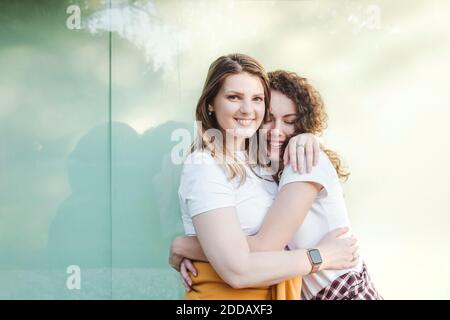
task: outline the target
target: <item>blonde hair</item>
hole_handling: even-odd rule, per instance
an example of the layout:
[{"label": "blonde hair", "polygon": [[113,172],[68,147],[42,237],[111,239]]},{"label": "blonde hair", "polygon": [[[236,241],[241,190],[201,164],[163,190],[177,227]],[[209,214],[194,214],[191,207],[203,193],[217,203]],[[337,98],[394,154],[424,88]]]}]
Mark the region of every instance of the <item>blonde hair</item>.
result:
[{"label": "blonde hair", "polygon": [[[262,65],[253,58],[243,54],[236,53],[222,56],[217,59],[210,65],[203,89],[196,108],[196,120],[201,126],[197,131],[197,137],[191,147],[190,152],[207,149],[215,159],[221,164],[230,180],[237,177],[240,184],[244,183],[246,178],[245,164],[236,158],[236,156],[228,151],[223,140],[227,138],[223,130],[219,125],[214,113],[210,114],[208,107],[213,101],[228,76],[245,72],[259,77],[264,89],[265,115],[269,114],[270,94],[269,81],[266,73]],[[249,150],[249,142],[247,138],[245,145],[249,160],[258,165],[260,162],[257,151]],[[212,129],[217,129],[221,131],[223,139],[218,139],[210,134]],[[256,149],[259,145],[259,141],[256,142]],[[257,133],[254,137],[259,140]]]}]

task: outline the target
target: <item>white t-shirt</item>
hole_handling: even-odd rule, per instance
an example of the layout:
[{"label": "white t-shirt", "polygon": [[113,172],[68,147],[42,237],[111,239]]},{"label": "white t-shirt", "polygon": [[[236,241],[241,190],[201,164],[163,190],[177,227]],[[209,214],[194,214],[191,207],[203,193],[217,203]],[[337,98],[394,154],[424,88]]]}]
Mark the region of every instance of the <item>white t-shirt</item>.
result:
[{"label": "white t-shirt", "polygon": [[[293,171],[290,165],[286,166],[282,174],[279,185],[279,191],[286,184],[294,182],[315,182],[323,186],[306,217],[303,223],[292,239],[288,244],[290,249],[305,249],[314,248],[318,243],[328,232],[341,227],[350,226],[342,188],[337,174],[332,164],[325,153],[321,151],[319,154],[319,160],[310,173],[299,174]],[[304,298],[309,300],[313,297],[321,290],[331,284],[331,282],[340,276],[352,270],[362,272],[362,258],[359,263],[355,268],[336,271],[334,270],[325,270],[309,275],[303,277],[302,294]],[[348,232],[348,236],[352,233]]]},{"label": "white t-shirt", "polygon": [[[186,158],[181,176],[179,191],[179,197],[183,223],[186,235],[195,235],[196,233],[193,225],[192,218],[197,215],[215,209],[229,207],[235,207],[240,222],[241,228],[248,236],[257,233],[261,226],[268,209],[272,204],[277,192],[277,185],[273,180],[269,181],[262,179],[257,176],[248,168],[246,168],[247,177],[244,183],[238,187],[238,179],[228,180],[225,171],[207,151],[195,151]],[[237,153],[238,158],[242,159],[244,153]]]}]

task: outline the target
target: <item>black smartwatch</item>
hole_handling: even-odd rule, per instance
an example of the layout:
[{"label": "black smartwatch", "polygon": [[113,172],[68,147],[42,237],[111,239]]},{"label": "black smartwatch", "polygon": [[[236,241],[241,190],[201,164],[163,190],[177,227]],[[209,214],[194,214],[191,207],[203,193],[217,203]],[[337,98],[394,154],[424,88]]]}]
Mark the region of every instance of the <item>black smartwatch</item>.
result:
[{"label": "black smartwatch", "polygon": [[317,249],[308,249],[307,252],[308,257],[312,266],[310,274],[314,273],[318,271],[323,261],[319,250]]}]

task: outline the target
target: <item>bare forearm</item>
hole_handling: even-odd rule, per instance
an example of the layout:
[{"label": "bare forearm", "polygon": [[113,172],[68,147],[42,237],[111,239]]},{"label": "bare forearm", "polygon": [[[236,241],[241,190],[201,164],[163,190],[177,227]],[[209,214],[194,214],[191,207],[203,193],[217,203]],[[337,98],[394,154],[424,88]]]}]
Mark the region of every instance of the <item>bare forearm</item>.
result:
[{"label": "bare forearm", "polygon": [[[218,261],[212,263],[214,268],[227,283],[236,288],[242,288],[273,285],[285,280],[296,276],[309,274],[311,266],[306,254],[306,250],[294,250],[292,251],[277,251],[251,252],[241,253],[237,252],[233,258],[235,262],[230,264],[220,259],[212,259]],[[174,253],[192,260],[203,261],[208,261],[197,238],[185,236],[175,239]]]},{"label": "bare forearm", "polygon": [[[173,253],[180,256],[193,260],[207,262],[208,260],[196,236],[180,236],[174,240],[173,247]],[[286,248],[281,244],[273,244],[269,249],[257,234],[256,235],[248,236],[246,238],[251,252],[272,251],[281,251]]]},{"label": "bare forearm", "polygon": [[296,276],[309,274],[312,269],[305,250],[292,250],[294,251],[274,252],[250,252],[246,258],[241,263],[241,268],[233,273],[231,279],[228,279],[233,287],[240,288],[259,286],[264,286],[276,284],[282,281]]},{"label": "bare forearm", "polygon": [[174,254],[193,260],[199,261],[203,261],[207,262],[208,261],[198,240],[196,236],[183,236],[175,239],[173,247],[174,249]]},{"label": "bare forearm", "polygon": [[270,239],[264,238],[262,238],[260,234],[256,234],[251,236],[247,236],[247,242],[252,253],[253,252],[281,251],[286,249],[286,244],[285,244],[281,242],[274,241],[270,241]]},{"label": "bare forearm", "polygon": [[210,211],[215,214],[201,214],[194,217],[193,222],[197,233],[198,241],[206,256],[214,269],[222,279],[234,288],[241,288],[275,284],[287,279],[297,276],[308,274],[311,269],[310,263],[305,250],[282,251],[252,252],[249,247],[246,238],[242,232],[239,221],[234,208],[223,208]]}]

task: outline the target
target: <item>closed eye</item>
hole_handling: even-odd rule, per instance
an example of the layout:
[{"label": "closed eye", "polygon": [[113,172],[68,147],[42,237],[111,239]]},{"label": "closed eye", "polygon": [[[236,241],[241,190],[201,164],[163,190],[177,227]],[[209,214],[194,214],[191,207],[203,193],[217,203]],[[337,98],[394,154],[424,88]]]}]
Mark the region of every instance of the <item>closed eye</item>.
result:
[{"label": "closed eye", "polygon": [[295,124],[296,120],[297,120],[297,116],[294,114],[290,114],[283,117],[284,124],[285,123],[290,125]]}]

